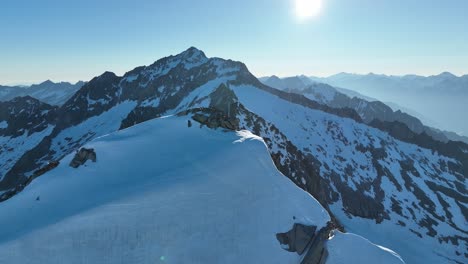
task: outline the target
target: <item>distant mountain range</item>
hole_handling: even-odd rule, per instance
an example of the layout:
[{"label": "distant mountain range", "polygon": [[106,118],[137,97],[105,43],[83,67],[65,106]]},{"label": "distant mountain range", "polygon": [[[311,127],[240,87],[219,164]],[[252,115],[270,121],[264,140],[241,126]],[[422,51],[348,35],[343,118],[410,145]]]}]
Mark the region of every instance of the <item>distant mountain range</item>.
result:
[{"label": "distant mountain range", "polygon": [[342,73],[328,77],[323,78],[319,77],[309,77],[311,80],[353,90],[384,102],[394,102],[406,108],[412,109],[433,120],[439,125],[441,130],[453,131],[468,137],[468,123],[465,115],[468,102],[468,74],[460,77],[447,72],[437,75],[427,77],[414,75],[398,76],[393,76],[373,74],[362,75],[356,74]]},{"label": "distant mountain range", "polygon": [[442,92],[457,95],[463,94],[464,95],[468,94],[468,75],[458,76],[448,72],[445,72],[438,75],[428,76],[410,75],[398,76],[379,74],[370,73],[366,75],[346,73],[341,73],[327,77],[319,77],[309,76],[310,79],[327,83],[334,83],[334,85],[345,87],[355,90],[385,90],[390,89],[391,92],[401,91],[418,93],[421,92],[438,94]]},{"label": "distant mountain range", "polygon": [[[468,143],[439,140],[425,133],[425,127],[412,116],[393,110],[381,102],[369,101],[322,83],[282,90],[263,84],[240,62],[218,58],[208,58],[201,50],[190,48],[180,54],[163,58],[148,66],[138,67],[121,76],[106,72],[86,83],[61,106],[52,106],[28,96],[0,103],[0,201],[0,252],[12,263],[31,262],[31,255],[8,253],[20,247],[23,252],[33,252],[33,256],[57,256],[55,263],[62,263],[66,253],[93,252],[87,260],[92,263],[117,256],[124,250],[129,263],[139,262],[137,256],[165,251],[158,243],[174,242],[168,249],[184,264],[184,255],[199,254],[218,257],[218,263],[278,263],[323,263],[329,254],[328,263],[402,263],[393,253],[385,260],[367,255],[377,247],[365,247],[362,239],[352,239],[346,244],[337,244],[342,238],[338,230],[355,233],[395,251],[407,263],[463,263],[468,256],[466,222],[468,194],[466,188],[468,161]],[[305,223],[316,227],[305,242],[308,247],[300,256],[275,238],[278,233],[288,232],[290,225]],[[84,146],[94,149],[98,160],[75,169],[68,166]],[[254,255],[227,258],[226,245]],[[299,188],[278,179],[280,175],[272,169],[272,164]],[[299,200],[303,195],[299,187],[313,196],[320,204],[309,199]],[[142,204],[146,207],[128,211],[132,204]],[[205,238],[216,233],[216,241],[208,243]],[[104,255],[95,248],[111,250],[110,255]],[[78,239],[78,244],[66,239],[69,234]],[[121,241],[133,241],[131,246],[123,247]],[[198,248],[194,243],[213,245]],[[37,247],[44,239],[49,242]],[[145,226],[136,225],[142,219]]]},{"label": "distant mountain range", "polygon": [[0,86],[0,101],[7,101],[12,99],[16,97],[30,96],[43,102],[51,105],[55,105],[59,106],[63,104],[79,90],[85,83],[81,81],[73,84],[67,82],[63,82],[55,83],[49,80],[46,81],[39,84],[28,86]]},{"label": "distant mountain range", "polygon": [[416,111],[406,108],[394,103],[383,103],[376,99],[352,90],[332,86],[302,75],[303,76],[297,76],[282,78],[275,76],[258,78],[263,83],[272,87],[286,91],[302,94],[311,99],[330,106],[340,108],[347,107],[352,108],[358,112],[365,121],[369,123],[375,119],[383,121],[398,121],[404,123],[414,132],[418,134],[423,132],[437,140],[447,142],[448,140],[468,142],[468,137],[462,136],[456,133],[445,131],[439,128],[430,127],[427,123],[434,124],[434,122],[427,121],[424,125],[422,121],[428,120],[424,115],[420,114]]}]

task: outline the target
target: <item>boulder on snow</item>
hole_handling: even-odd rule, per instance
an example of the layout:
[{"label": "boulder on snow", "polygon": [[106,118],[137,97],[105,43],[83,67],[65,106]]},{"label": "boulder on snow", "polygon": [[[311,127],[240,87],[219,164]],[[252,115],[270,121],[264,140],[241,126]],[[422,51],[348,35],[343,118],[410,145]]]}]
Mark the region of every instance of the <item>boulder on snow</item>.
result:
[{"label": "boulder on snow", "polygon": [[90,161],[96,162],[96,154],[94,150],[95,149],[91,149],[81,148],[75,155],[71,162],[70,162],[69,166],[73,168],[77,168],[85,164],[87,160],[92,160]]}]

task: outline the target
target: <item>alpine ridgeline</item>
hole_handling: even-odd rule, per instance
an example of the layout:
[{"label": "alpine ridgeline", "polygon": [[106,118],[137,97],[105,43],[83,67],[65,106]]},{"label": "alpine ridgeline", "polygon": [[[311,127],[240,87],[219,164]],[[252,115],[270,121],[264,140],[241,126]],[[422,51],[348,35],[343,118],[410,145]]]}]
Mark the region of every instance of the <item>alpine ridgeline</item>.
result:
[{"label": "alpine ridgeline", "polygon": [[[354,109],[347,107],[335,108],[296,93],[289,93],[262,84],[242,63],[218,58],[207,58],[202,51],[191,48],[181,54],[164,58],[149,66],[139,67],[120,77],[108,72],[89,81],[58,109],[44,104],[39,107],[31,107],[29,115],[38,126],[24,128],[23,133],[12,133],[9,127],[14,123],[7,120],[8,116],[0,116],[1,153],[8,153],[0,172],[3,176],[0,185],[3,201],[22,191],[26,192],[47,179],[66,177],[63,161],[54,169],[62,158],[68,163],[71,153],[99,137],[153,119],[170,115],[191,120],[184,129],[200,129],[247,130],[262,138],[276,167],[298,186],[315,197],[330,216],[329,229],[336,228],[361,235],[373,242],[395,250],[406,263],[464,263],[468,255],[466,249],[468,245],[466,172],[468,167],[468,145],[454,141],[441,142],[423,133],[418,135],[404,123],[384,120],[369,122]],[[330,264],[340,262],[333,250],[337,244],[328,246]],[[117,139],[134,138],[131,134],[116,132]],[[344,239],[340,245],[344,247],[352,245],[353,241]],[[25,104],[24,100],[10,103],[13,110],[16,104]],[[5,203],[25,198],[21,194]],[[46,183],[42,183],[43,192],[47,193]],[[28,104],[39,104],[30,98]],[[100,164],[99,148],[96,162]],[[356,248],[354,258],[360,254]],[[319,247],[314,247],[307,252],[312,252]],[[169,136],[174,130],[166,130]],[[113,151],[119,153],[118,146]]]}]

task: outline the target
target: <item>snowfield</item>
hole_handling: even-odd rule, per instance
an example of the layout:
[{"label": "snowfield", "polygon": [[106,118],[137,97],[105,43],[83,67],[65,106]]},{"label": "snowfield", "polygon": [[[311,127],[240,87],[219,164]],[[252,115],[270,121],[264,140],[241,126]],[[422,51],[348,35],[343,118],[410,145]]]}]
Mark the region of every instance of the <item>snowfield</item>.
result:
[{"label": "snowfield", "polygon": [[[336,232],[328,244],[328,249],[330,253],[330,256],[327,260],[326,264],[340,264],[345,263],[350,264],[373,263],[404,263],[400,256],[394,252],[386,248],[374,244],[362,237],[352,234],[347,234],[336,231]],[[375,262],[371,262],[370,260],[379,260]],[[359,240],[359,244],[355,242]]]},{"label": "snowfield", "polygon": [[[330,219],[328,214],[313,197],[297,187],[276,169],[262,140],[245,130],[237,133],[201,128],[197,125],[187,128],[187,118],[169,117],[151,121],[95,139],[85,146],[96,150],[97,163],[88,162],[76,170],[68,166],[74,154],[66,156],[57,168],[35,180],[22,192],[0,205],[0,254],[2,263],[101,263],[300,263],[301,256],[283,250],[276,239],[276,233],[289,231],[295,222],[323,227]],[[352,263],[362,263],[364,259],[370,263],[402,263],[395,253],[380,248],[357,236],[337,234],[328,242],[331,263]]]}]

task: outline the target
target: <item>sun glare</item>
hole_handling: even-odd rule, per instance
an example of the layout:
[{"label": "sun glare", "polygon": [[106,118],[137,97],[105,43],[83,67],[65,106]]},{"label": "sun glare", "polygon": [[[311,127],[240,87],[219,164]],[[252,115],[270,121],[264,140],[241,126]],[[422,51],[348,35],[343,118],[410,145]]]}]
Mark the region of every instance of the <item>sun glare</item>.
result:
[{"label": "sun glare", "polygon": [[300,20],[306,19],[317,16],[320,12],[322,7],[322,0],[295,0],[296,10],[296,15]]}]

